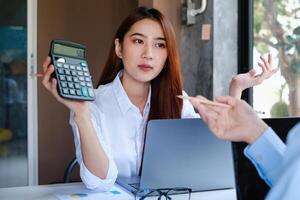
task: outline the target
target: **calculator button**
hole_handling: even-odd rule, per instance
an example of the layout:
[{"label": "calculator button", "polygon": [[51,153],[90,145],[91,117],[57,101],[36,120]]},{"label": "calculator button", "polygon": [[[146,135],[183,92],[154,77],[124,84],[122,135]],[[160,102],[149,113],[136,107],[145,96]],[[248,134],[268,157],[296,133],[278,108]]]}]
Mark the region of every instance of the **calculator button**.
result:
[{"label": "calculator button", "polygon": [[75,83],[74,85],[76,89],[79,89],[80,88],[80,84],[79,83]]},{"label": "calculator button", "polygon": [[79,77],[80,82],[81,81],[84,81],[84,77]]},{"label": "calculator button", "polygon": [[82,71],[82,67],[78,66],[77,65],[76,70],[81,71]]},{"label": "calculator button", "polygon": [[86,84],[88,87],[92,87],[92,84],[91,83],[87,83]]},{"label": "calculator button", "polygon": [[75,90],[74,89],[70,89],[70,93],[71,95],[75,95]]},{"label": "calculator button", "polygon": [[84,82],[80,82],[81,87],[82,86],[86,86],[86,83]]},{"label": "calculator button", "polygon": [[84,62],[79,63],[82,65],[80,66],[87,67],[87,64]]},{"label": "calculator button", "polygon": [[61,57],[57,59],[57,62],[65,63],[66,62],[64,58]]},{"label": "calculator button", "polygon": [[82,87],[81,89],[82,95],[87,97],[88,95],[88,91],[86,87]]},{"label": "calculator button", "polygon": [[69,88],[74,88],[74,84],[69,82],[68,85]]},{"label": "calculator button", "polygon": [[69,65],[67,64],[65,64],[63,65],[65,69],[69,69]]},{"label": "calculator button", "polygon": [[82,71],[78,71],[80,72],[77,72],[79,76],[83,76],[83,72]]},{"label": "calculator button", "polygon": [[70,71],[69,70],[65,70],[65,74],[67,75],[71,75]]},{"label": "calculator button", "polygon": [[76,76],[76,71],[71,71],[72,76]]},{"label": "calculator button", "polygon": [[61,81],[61,86],[65,88],[66,86],[67,88],[67,82]]},{"label": "calculator button", "polygon": [[85,72],[84,75],[85,76],[89,77],[90,76],[89,73]]},{"label": "calculator button", "polygon": [[64,70],[60,68],[57,70],[59,74],[64,74]]},{"label": "calculator button", "polygon": [[94,90],[92,88],[88,88],[88,92],[90,97],[94,97]]},{"label": "calculator button", "polygon": [[69,94],[69,92],[67,88],[64,88],[63,91],[64,94]]},{"label": "calculator button", "polygon": [[60,68],[61,66],[62,68],[62,63],[57,63],[56,66]]},{"label": "calculator button", "polygon": [[89,78],[85,78],[85,81],[90,82],[91,82],[91,79]]},{"label": "calculator button", "polygon": [[89,70],[86,68],[81,69],[86,72]]},{"label": "calculator button", "polygon": [[81,96],[82,95],[81,90],[76,90],[76,94],[79,96]]},{"label": "calculator button", "polygon": [[70,69],[75,70],[75,66],[74,65],[70,65]]},{"label": "calculator button", "polygon": [[66,77],[67,81],[72,82],[72,77],[70,76],[68,76]]},{"label": "calculator button", "polygon": [[73,77],[73,81],[75,82],[79,82],[78,77]]},{"label": "calculator button", "polygon": [[64,75],[59,75],[59,79],[62,81],[65,81],[66,79]]}]

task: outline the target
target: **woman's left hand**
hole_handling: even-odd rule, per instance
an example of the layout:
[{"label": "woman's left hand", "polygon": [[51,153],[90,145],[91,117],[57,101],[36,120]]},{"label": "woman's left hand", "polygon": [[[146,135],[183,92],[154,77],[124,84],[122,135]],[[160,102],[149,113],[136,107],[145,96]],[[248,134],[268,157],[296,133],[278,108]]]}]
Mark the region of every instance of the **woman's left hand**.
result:
[{"label": "woman's left hand", "polygon": [[262,73],[258,74],[256,74],[256,70],[253,69],[246,73],[238,74],[234,76],[230,84],[230,95],[237,98],[240,98],[241,96],[242,91],[246,89],[260,84],[265,80],[269,78],[278,71],[279,68],[276,68],[272,69],[272,57],[269,53],[268,58],[268,60],[261,56],[260,57],[260,58],[262,62],[258,62],[258,66],[262,68]]}]

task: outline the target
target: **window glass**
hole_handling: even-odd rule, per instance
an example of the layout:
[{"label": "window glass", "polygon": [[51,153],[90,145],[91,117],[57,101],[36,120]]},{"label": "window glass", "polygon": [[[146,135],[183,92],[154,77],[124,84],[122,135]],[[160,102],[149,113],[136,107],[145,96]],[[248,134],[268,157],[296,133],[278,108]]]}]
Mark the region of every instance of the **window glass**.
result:
[{"label": "window glass", "polygon": [[257,64],[260,55],[267,56],[268,52],[273,56],[273,67],[279,67],[280,70],[272,77],[259,86],[254,87],[253,92],[253,105],[255,109],[264,112],[261,117],[275,117],[300,116],[300,0],[254,0],[253,18],[253,64],[254,68],[260,70]]}]

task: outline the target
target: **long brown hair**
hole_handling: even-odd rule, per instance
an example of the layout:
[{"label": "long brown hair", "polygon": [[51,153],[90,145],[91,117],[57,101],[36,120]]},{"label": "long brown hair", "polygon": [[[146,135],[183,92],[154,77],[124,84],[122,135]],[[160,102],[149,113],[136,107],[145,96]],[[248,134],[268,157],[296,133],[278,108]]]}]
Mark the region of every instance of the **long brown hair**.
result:
[{"label": "long brown hair", "polygon": [[[180,118],[183,104],[182,100],[176,97],[176,95],[182,95],[182,83],[180,75],[180,64],[178,51],[176,43],[175,34],[174,30],[169,20],[156,9],[143,7],[138,7],[122,22],[114,38],[118,38],[120,43],[122,44],[125,35],[130,29],[132,25],[141,20],[146,19],[156,20],[161,26],[165,35],[167,51],[168,56],[164,67],[158,76],[151,81],[151,104],[150,113],[148,119]],[[124,68],[122,60],[116,56],[114,44],[113,41],[105,67],[99,81],[98,86],[112,82],[119,71]]]}]

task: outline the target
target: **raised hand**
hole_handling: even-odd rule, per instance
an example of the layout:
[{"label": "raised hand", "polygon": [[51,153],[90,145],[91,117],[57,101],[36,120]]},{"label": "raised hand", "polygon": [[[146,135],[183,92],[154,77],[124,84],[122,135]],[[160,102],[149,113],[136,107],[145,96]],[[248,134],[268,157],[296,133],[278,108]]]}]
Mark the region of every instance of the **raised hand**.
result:
[{"label": "raised hand", "polygon": [[269,78],[278,71],[279,68],[272,68],[272,56],[269,54],[267,59],[261,56],[260,58],[262,62],[258,62],[258,66],[262,68],[262,73],[258,74],[257,74],[256,70],[253,69],[246,73],[236,74],[238,75],[234,76],[230,84],[230,95],[237,98],[240,98],[241,96],[242,91],[246,89],[262,83],[265,80]]},{"label": "raised hand", "polygon": [[54,71],[54,67],[51,63],[51,58],[48,56],[45,60],[43,64],[43,78],[42,83],[49,92],[55,97],[57,101],[63,104],[71,110],[76,114],[88,114],[89,110],[88,102],[82,101],[71,100],[65,99],[59,96],[59,95],[56,88],[57,86],[57,81],[55,78],[51,78],[51,75]]},{"label": "raised hand", "polygon": [[[199,112],[202,118],[208,126],[213,133],[219,138],[224,140],[237,141],[241,141],[246,142],[251,144],[267,129],[267,125],[260,119],[258,117],[253,109],[244,101],[228,96],[223,96],[221,97],[217,97],[217,102],[229,105],[232,108],[227,108],[223,106],[213,105],[213,103],[209,104],[205,103],[199,103],[201,102],[194,99],[190,100],[193,105]],[[210,101],[205,98],[200,96],[195,97],[199,98],[205,101]]]}]

